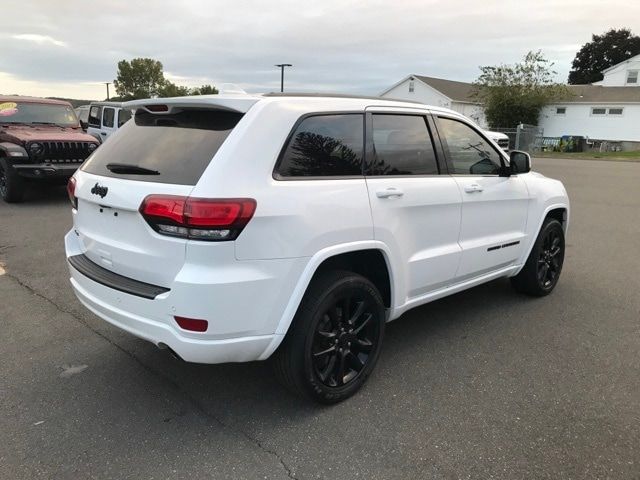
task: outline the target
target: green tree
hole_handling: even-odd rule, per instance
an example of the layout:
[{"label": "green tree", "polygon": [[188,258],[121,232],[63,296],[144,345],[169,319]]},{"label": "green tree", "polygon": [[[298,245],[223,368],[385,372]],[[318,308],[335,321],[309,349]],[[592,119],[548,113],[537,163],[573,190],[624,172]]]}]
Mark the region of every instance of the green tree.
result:
[{"label": "green tree", "polygon": [[602,71],[640,53],[640,37],[635,35],[628,29],[623,28],[618,30],[612,29],[601,35],[592,35],[592,41],[583,45],[576,55],[572,63],[572,69],[569,74],[568,84],[587,84],[599,81],[603,79]]},{"label": "green tree", "polygon": [[488,66],[480,67],[481,74],[474,84],[475,97],[484,105],[485,113],[488,123],[492,128],[505,127],[512,127],[520,123],[537,124],[540,111],[545,105],[556,99],[568,96],[569,92],[566,86],[554,82],[553,78],[556,72],[552,70],[553,64],[543,56],[540,51],[535,52],[531,51],[525,55],[522,62],[511,65]]},{"label": "green tree", "polygon": [[118,96],[128,100],[153,97],[158,95],[161,89],[166,83],[163,71],[163,66],[161,62],[150,58],[135,58],[130,61],[124,60],[118,62],[118,68],[117,77],[114,81],[114,85]]},{"label": "green tree", "polygon": [[191,90],[191,95],[205,95],[218,94],[219,92],[217,88],[215,86],[206,84],[208,85],[203,85],[199,87],[196,87]]},{"label": "green tree", "polygon": [[173,83],[166,79],[164,84],[158,91],[157,95],[160,97],[176,97],[192,95],[189,87],[179,86]]}]

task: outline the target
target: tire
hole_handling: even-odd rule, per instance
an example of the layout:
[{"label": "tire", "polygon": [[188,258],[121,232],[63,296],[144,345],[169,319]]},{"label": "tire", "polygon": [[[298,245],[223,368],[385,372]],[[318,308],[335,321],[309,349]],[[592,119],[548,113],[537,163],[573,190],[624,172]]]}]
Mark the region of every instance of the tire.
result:
[{"label": "tire", "polygon": [[24,182],[15,171],[12,167],[9,167],[5,160],[0,158],[0,196],[8,203],[16,203],[22,201],[24,193]]},{"label": "tire", "polygon": [[545,296],[552,292],[558,282],[563,265],[565,250],[565,241],[563,227],[557,219],[547,218],[544,222],[529,256],[523,268],[516,276],[511,278],[511,282],[516,291],[534,296]]},{"label": "tire", "polygon": [[277,379],[293,393],[320,403],[331,404],[345,400],[361,388],[374,368],[380,353],[386,320],[384,304],[380,293],[368,279],[355,273],[344,271],[330,271],[320,275],[312,281],[303,298],[288,333],[272,359]]}]

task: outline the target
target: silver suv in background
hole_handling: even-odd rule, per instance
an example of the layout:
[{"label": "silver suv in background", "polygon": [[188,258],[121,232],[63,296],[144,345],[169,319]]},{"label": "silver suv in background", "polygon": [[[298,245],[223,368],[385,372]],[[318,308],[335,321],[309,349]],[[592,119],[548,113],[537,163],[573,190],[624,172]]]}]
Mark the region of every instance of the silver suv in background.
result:
[{"label": "silver suv in background", "polygon": [[131,111],[123,107],[123,102],[92,102],[89,108],[87,132],[96,138],[102,143],[114,132],[131,118]]}]

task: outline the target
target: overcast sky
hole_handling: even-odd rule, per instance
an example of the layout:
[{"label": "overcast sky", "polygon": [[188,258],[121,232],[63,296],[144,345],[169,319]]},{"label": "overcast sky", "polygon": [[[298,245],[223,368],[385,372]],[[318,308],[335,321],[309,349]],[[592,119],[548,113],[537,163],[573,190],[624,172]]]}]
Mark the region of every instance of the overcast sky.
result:
[{"label": "overcast sky", "polygon": [[99,99],[106,97],[104,82],[114,80],[118,60],[147,56],[162,61],[166,76],[179,85],[234,83],[251,92],[279,90],[279,72],[273,65],[277,63],[295,64],[286,73],[286,90],[323,91],[375,94],[411,73],[472,82],[478,75],[478,66],[517,62],[528,50],[539,49],[556,64],[559,80],[565,80],[576,50],[596,33],[625,26],[640,35],[640,0],[549,0],[523,1],[473,0],[371,1],[349,0],[275,0],[267,1],[161,0],[2,0],[2,27],[0,31],[0,93]]}]

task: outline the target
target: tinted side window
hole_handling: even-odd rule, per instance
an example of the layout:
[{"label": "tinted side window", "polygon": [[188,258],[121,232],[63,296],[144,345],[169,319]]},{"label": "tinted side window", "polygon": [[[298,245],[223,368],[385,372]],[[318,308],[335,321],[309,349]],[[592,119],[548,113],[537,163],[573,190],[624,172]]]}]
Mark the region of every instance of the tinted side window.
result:
[{"label": "tinted side window", "polygon": [[103,126],[108,127],[113,127],[114,125],[115,110],[112,108],[104,108],[103,113]]},{"label": "tinted side window", "polygon": [[100,127],[100,123],[102,111],[102,107],[98,106],[92,106],[90,109],[88,121],[89,125],[97,127]]},{"label": "tinted side window", "polygon": [[363,131],[363,114],[337,114],[335,115],[322,115],[307,117],[296,127],[283,153],[275,172],[283,177],[298,177],[347,176],[362,175]]},{"label": "tinted side window", "polygon": [[482,136],[469,126],[462,122],[448,118],[438,117],[438,129],[445,149],[452,165],[454,174],[481,175],[491,175],[498,174],[501,164],[500,155]]},{"label": "tinted side window", "polygon": [[118,128],[120,127],[125,123],[131,118],[131,110],[121,109],[118,114]]},{"label": "tinted side window", "polygon": [[439,173],[431,137],[424,117],[415,115],[374,114],[372,120],[373,157],[367,169],[367,175],[426,175]]}]

